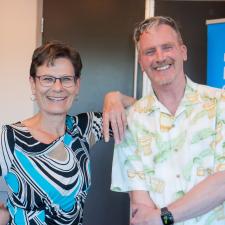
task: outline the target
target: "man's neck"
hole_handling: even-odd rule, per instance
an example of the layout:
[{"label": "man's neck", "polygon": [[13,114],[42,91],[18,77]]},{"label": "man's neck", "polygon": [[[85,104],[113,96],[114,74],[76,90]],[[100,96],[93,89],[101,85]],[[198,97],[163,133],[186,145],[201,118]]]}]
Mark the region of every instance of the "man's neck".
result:
[{"label": "man's neck", "polygon": [[153,89],[156,95],[158,100],[167,108],[172,115],[176,115],[175,114],[180,103],[183,97],[185,89],[186,83],[185,75],[184,77],[180,77],[182,78],[176,81],[178,82],[174,82],[170,84],[153,87]]}]

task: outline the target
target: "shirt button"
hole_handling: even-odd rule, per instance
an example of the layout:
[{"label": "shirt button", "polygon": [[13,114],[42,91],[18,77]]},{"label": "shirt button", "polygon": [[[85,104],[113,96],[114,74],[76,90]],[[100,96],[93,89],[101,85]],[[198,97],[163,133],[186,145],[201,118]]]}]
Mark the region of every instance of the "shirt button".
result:
[{"label": "shirt button", "polygon": [[175,152],[178,152],[178,149],[174,149]]},{"label": "shirt button", "polygon": [[178,178],[180,178],[180,175],[178,174],[175,176]]}]

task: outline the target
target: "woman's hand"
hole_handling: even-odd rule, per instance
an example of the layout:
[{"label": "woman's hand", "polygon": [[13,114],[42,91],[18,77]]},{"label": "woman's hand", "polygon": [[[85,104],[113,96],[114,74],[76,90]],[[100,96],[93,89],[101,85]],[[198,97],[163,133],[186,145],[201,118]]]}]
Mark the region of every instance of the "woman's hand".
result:
[{"label": "woman's hand", "polygon": [[131,97],[122,94],[118,91],[114,91],[116,92],[110,92],[105,95],[103,109],[103,133],[105,141],[108,142],[109,140],[109,125],[111,122],[111,125],[114,137],[115,143],[118,144],[122,139],[124,135],[125,130],[127,123],[126,116],[125,107],[132,105],[135,101],[135,99]]},{"label": "woman's hand", "polygon": [[0,225],[5,225],[9,222],[10,216],[8,211],[5,207],[4,204],[0,203]]}]

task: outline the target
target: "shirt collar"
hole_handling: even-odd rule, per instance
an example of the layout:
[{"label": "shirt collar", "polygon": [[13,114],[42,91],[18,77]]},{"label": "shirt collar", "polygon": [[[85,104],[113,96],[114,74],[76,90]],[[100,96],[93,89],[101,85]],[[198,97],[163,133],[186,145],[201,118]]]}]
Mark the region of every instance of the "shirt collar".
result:
[{"label": "shirt collar", "polygon": [[184,95],[181,101],[180,106],[187,106],[195,104],[198,104],[201,100],[200,95],[198,91],[198,84],[193,82],[190,78],[186,76],[186,83]]},{"label": "shirt collar", "polygon": [[[186,108],[187,107],[191,105],[198,104],[200,101],[200,96],[198,92],[198,84],[194,83],[188,76],[184,76],[186,77],[186,84],[185,88],[184,95],[180,103],[176,114],[179,114],[185,110]],[[150,113],[153,111],[160,109],[160,111],[162,111],[169,114],[169,112],[166,108],[166,107],[161,104],[158,100],[156,96],[152,87],[153,86],[150,86],[149,91],[149,96],[144,97],[144,101],[148,102],[147,106],[149,107],[145,108],[146,113],[147,111]]]}]

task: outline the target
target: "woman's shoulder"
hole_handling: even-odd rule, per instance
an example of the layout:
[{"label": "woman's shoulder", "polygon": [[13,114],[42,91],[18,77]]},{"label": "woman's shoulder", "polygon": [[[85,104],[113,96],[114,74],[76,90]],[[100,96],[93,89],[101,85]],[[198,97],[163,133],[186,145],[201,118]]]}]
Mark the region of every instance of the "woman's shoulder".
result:
[{"label": "woman's shoulder", "polygon": [[23,127],[21,123],[19,122],[14,122],[16,123],[8,124],[3,124],[1,128],[1,131],[4,132],[12,132],[16,130],[23,129]]},{"label": "woman's shoulder", "polygon": [[102,119],[102,113],[100,112],[83,112],[85,113],[80,113],[76,115],[67,115],[66,122],[70,122],[75,123],[79,121],[88,122],[86,121],[91,121],[95,119]]},{"label": "woman's shoulder", "polygon": [[75,115],[71,116],[72,115],[67,115],[66,121],[66,125],[67,129],[71,131],[77,128],[81,130],[81,131],[85,131],[89,128],[93,127],[93,124],[97,124],[101,125],[102,123],[102,113],[100,112],[86,112]]},{"label": "woman's shoulder", "polygon": [[3,146],[9,146],[10,149],[13,149],[15,142],[15,129],[13,125],[15,124],[4,124],[6,125],[2,125],[1,130],[1,143],[8,143],[6,144],[0,144]]}]

